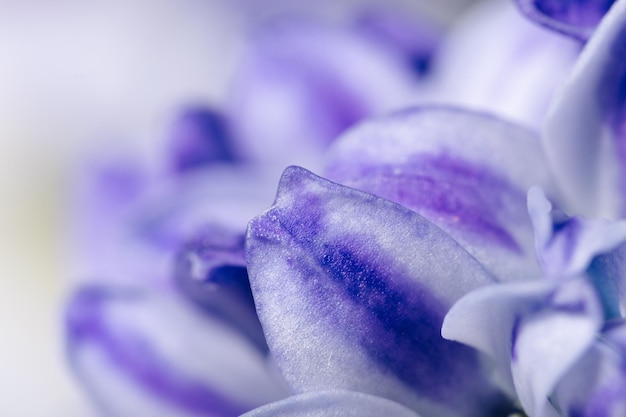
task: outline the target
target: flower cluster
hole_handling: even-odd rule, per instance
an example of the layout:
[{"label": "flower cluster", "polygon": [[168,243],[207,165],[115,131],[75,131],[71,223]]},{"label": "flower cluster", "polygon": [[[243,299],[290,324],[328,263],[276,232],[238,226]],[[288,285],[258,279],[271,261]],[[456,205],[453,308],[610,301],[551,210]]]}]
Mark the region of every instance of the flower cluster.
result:
[{"label": "flower cluster", "polygon": [[[457,60],[436,29],[418,30],[403,15],[372,9],[347,27],[330,27],[307,21],[276,22],[257,34],[236,79],[230,109],[223,114],[199,108],[184,113],[174,134],[166,178],[155,178],[108,166],[97,174],[100,199],[83,221],[98,233],[82,262],[107,279],[83,283],[69,302],[66,320],[70,361],[92,397],[108,416],[347,416],[450,417],[621,417],[626,413],[626,175],[626,1],[521,1],[516,3],[526,15],[585,44],[581,47],[560,39],[559,54],[522,55],[532,63],[513,59],[506,68],[567,61],[530,78],[534,93],[515,89],[516,77],[505,78],[501,99],[526,103],[503,113],[542,126],[541,132],[446,99],[450,90],[445,62]],[[305,164],[284,169],[272,207],[259,214],[273,194],[274,169],[289,163]],[[556,95],[547,95],[543,79],[554,90],[555,75],[567,67],[569,76]],[[560,37],[529,25],[523,39]],[[408,90],[440,104],[432,105],[406,95]],[[485,87],[480,98],[493,97],[493,89]],[[510,39],[512,46],[521,44],[519,32]],[[549,105],[547,115],[536,113]]]}]

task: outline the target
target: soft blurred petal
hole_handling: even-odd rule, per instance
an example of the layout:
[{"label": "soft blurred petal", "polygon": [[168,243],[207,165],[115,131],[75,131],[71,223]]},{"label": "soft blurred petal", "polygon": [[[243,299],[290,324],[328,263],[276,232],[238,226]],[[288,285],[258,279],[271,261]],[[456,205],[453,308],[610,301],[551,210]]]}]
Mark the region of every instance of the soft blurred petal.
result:
[{"label": "soft blurred petal", "polygon": [[565,415],[584,417],[604,416],[609,417],[619,417],[625,415],[626,411],[626,351],[626,324],[621,321],[610,326],[586,353],[576,365],[571,368],[567,374],[561,381],[554,396],[556,405]]},{"label": "soft blurred petal", "polygon": [[401,405],[392,401],[378,397],[361,393],[340,390],[320,391],[293,396],[285,400],[265,406],[247,413],[243,417],[366,417],[379,417],[383,416],[404,417],[419,417],[417,414]]},{"label": "soft blurred petal", "polygon": [[219,225],[211,225],[204,228],[192,239],[184,245],[177,258],[174,276],[175,283],[181,293],[207,314],[221,318],[244,334],[263,351],[267,351],[267,346],[261,325],[258,319],[248,277],[244,255],[244,233],[224,228]]},{"label": "soft blurred petal", "polygon": [[234,82],[231,99],[234,129],[242,151],[253,161],[269,162],[281,170],[291,163],[314,168],[318,165],[321,154],[337,135],[356,122],[369,116],[380,114],[406,102],[414,89],[415,76],[409,66],[405,65],[405,56],[378,42],[372,42],[367,35],[356,30],[291,16],[276,20],[255,32]]},{"label": "soft blurred petal", "polygon": [[568,0],[516,0],[517,5],[524,14],[531,19],[544,26],[551,29],[585,42],[591,35],[604,15],[616,0],[578,0],[574,1]]},{"label": "soft blurred petal", "polygon": [[552,96],[569,72],[580,50],[580,43],[537,26],[523,17],[510,1],[493,0],[479,2],[451,30],[434,59],[432,71],[434,86],[432,100],[490,112],[522,124],[538,129],[543,121]]},{"label": "soft blurred petal", "polygon": [[554,102],[546,122],[544,135],[545,147],[556,177],[569,200],[565,209],[580,214],[614,219],[626,216],[625,192],[626,188],[626,143],[626,1],[617,1],[587,44],[570,77]]},{"label": "soft blurred petal", "polygon": [[332,388],[356,390],[392,399],[424,413],[443,416],[480,415],[502,405],[503,399],[488,382],[477,354],[461,345],[443,340],[439,334],[443,318],[451,304],[472,289],[494,281],[474,259],[443,231],[417,214],[387,200],[324,180],[301,168],[291,167],[284,172],[274,206],[250,223],[247,240],[247,257],[252,290],[271,351],[288,381],[300,392]]},{"label": "soft blurred petal", "polygon": [[541,273],[534,249],[533,229],[526,210],[526,191],[531,185],[542,184],[554,190],[539,138],[529,131],[491,116],[450,108],[429,108],[425,107],[405,111],[363,123],[343,136],[329,152],[325,174],[331,180],[381,196],[408,207],[436,224],[452,236],[500,280],[505,281],[533,278]]},{"label": "soft blurred petal", "polygon": [[217,320],[201,314],[187,306],[179,299],[135,289],[95,286],[80,288],[70,301],[67,312],[67,333],[69,354],[72,365],[89,392],[104,411],[116,416],[187,416],[235,416],[260,405],[285,397],[288,393],[282,381],[272,369],[267,357],[238,332]]}]

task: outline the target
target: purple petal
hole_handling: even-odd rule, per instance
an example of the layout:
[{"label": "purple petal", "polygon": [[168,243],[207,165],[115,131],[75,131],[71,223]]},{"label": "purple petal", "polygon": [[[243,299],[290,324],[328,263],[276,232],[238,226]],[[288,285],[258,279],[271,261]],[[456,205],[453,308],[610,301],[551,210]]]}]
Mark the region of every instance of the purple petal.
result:
[{"label": "purple petal", "polygon": [[585,280],[574,280],[561,286],[551,293],[540,310],[520,317],[513,341],[513,359],[511,367],[517,393],[523,407],[530,415],[542,416],[555,415],[549,398],[559,382],[570,368],[578,361],[595,340],[602,326],[604,317],[601,306],[594,290]]},{"label": "purple petal", "polygon": [[477,262],[441,230],[419,215],[387,200],[324,180],[301,168],[290,167],[283,175],[274,206],[250,223],[247,240],[247,257],[252,290],[271,351],[288,381],[300,392],[330,388],[354,390],[392,399],[422,412],[445,416],[480,414],[500,405],[501,398],[486,381],[478,356],[471,350],[441,339],[440,329],[445,313],[453,302],[467,292],[493,280]]},{"label": "purple petal", "polygon": [[626,325],[623,321],[603,332],[602,336],[569,371],[561,381],[554,396],[554,400],[558,407],[568,416],[583,417],[618,417],[623,416],[626,409],[626,349]]},{"label": "purple petal", "polygon": [[517,5],[526,16],[540,24],[546,27],[585,42],[591,35],[600,21],[616,0],[516,0]]},{"label": "purple petal", "polygon": [[476,3],[462,19],[454,25],[442,44],[433,62],[434,99],[438,102],[491,112],[512,121],[536,128],[542,126],[552,96],[568,75],[581,49],[579,42],[539,27],[522,16],[511,1],[484,1]]},{"label": "purple petal", "polygon": [[583,279],[574,279],[559,284],[546,280],[496,285],[478,290],[466,296],[454,305],[446,317],[442,330],[443,336],[472,346],[490,355],[494,360],[500,376],[511,392],[515,392],[528,415],[545,416],[556,416],[549,402],[549,398],[557,384],[594,341],[602,325],[603,314],[594,289]]},{"label": "purple petal", "polygon": [[342,137],[329,152],[326,174],[331,180],[375,194],[403,205],[424,216],[446,231],[501,280],[527,279],[539,275],[540,269],[535,257],[533,232],[526,208],[526,189],[534,184],[544,184],[549,187],[551,180],[538,138],[526,130],[488,116],[447,108],[424,108],[407,111],[361,124]]},{"label": "purple petal", "polygon": [[92,286],[83,288],[71,299],[67,312],[67,333],[69,354],[74,368],[90,393],[103,409],[112,415],[199,416],[236,416],[255,407],[284,397],[287,393],[280,380],[274,377],[264,356],[237,333],[217,322],[188,309],[177,300],[135,290],[126,290]]},{"label": "purple petal", "polygon": [[586,46],[572,74],[554,103],[547,120],[544,137],[546,150],[560,184],[569,199],[569,206],[564,208],[570,211],[588,216],[605,217],[611,219],[623,217],[626,213],[624,197],[626,189],[626,135],[624,127],[626,120],[626,7],[623,2],[618,2],[611,9]]},{"label": "purple petal", "polygon": [[168,154],[171,158],[170,164],[172,169],[176,174],[199,168],[218,162],[232,163],[237,162],[238,158],[235,154],[233,148],[234,144],[230,136],[228,124],[224,116],[209,108],[196,106],[188,108],[179,115],[170,135],[170,145]]},{"label": "purple petal", "polygon": [[390,400],[361,393],[340,390],[320,391],[297,395],[282,401],[267,405],[247,413],[243,417],[336,417],[378,417],[382,416],[405,417],[419,417],[417,414],[403,406]]},{"label": "purple petal", "polygon": [[267,352],[267,346],[261,325],[258,319],[248,277],[244,256],[244,235],[215,225],[201,230],[197,237],[188,242],[178,256],[174,278],[178,288],[185,296],[209,315],[223,319],[234,328],[238,329],[263,351]]},{"label": "purple petal", "polygon": [[569,217],[557,209],[553,209],[551,204],[540,189],[534,188],[529,191],[528,198],[529,212],[535,228],[537,252],[547,277],[560,279],[587,273],[601,295],[607,318],[620,316],[620,298],[626,301],[626,265],[624,261],[626,253],[626,221],[611,222],[603,219],[589,219],[581,217]]},{"label": "purple petal", "polygon": [[235,131],[243,152],[253,161],[267,162],[281,169],[292,163],[318,165],[321,154],[337,135],[361,119],[381,113],[406,102],[413,87],[414,75],[395,52],[373,42],[366,36],[348,28],[333,27],[310,21],[292,18],[275,21],[256,32],[247,50],[234,83],[231,96],[232,114],[238,115],[233,120]]},{"label": "purple petal", "polygon": [[443,29],[439,27],[433,22],[424,18],[419,19],[405,11],[392,9],[386,5],[383,7],[371,7],[361,12],[356,21],[356,28],[370,38],[373,42],[377,42],[387,49],[393,50],[405,59],[406,63],[417,74],[422,76],[428,74],[432,59],[443,36]]}]

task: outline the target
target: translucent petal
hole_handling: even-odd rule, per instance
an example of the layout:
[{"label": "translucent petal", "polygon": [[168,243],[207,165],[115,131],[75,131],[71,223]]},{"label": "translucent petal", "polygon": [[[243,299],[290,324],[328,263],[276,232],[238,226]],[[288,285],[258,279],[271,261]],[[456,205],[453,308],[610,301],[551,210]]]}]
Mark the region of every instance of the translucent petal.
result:
[{"label": "translucent petal", "polygon": [[562,208],[571,213],[614,219],[623,217],[626,213],[625,195],[626,185],[626,95],[626,2],[620,1],[615,3],[585,47],[571,75],[553,104],[546,121],[544,137],[546,151],[557,179],[568,198],[568,205]]},{"label": "translucent petal", "polygon": [[67,310],[66,327],[69,356],[74,369],[95,401],[110,415],[125,416],[153,415],[158,416],[236,416],[253,408],[285,397],[289,392],[281,378],[277,376],[266,356],[237,331],[188,307],[178,299],[144,291],[96,286],[88,286],[80,289],[71,299]]},{"label": "translucent petal", "polygon": [[565,415],[581,417],[592,417],[596,416],[615,417],[626,415],[626,357],[626,325],[621,321],[603,332],[602,336],[568,372],[559,384],[552,398],[555,404]]},{"label": "translucent petal", "polygon": [[399,404],[389,400],[361,393],[340,390],[332,391],[319,391],[293,396],[285,400],[264,406],[245,414],[241,417],[365,417],[381,417],[385,416],[402,417],[420,417],[412,411]]},{"label": "translucent petal", "polygon": [[364,118],[379,114],[406,103],[414,89],[415,75],[410,67],[405,64],[404,57],[385,45],[374,42],[366,35],[350,28],[327,25],[315,21],[290,17],[276,20],[255,32],[236,76],[230,96],[230,107],[236,135],[241,149],[250,160],[265,162],[282,170],[289,164],[298,164],[313,168],[317,167],[323,151],[345,129]]},{"label": "translucent petal", "polygon": [[499,406],[502,399],[486,381],[478,355],[470,349],[441,339],[440,329],[445,313],[454,301],[469,291],[493,280],[475,260],[439,228],[415,213],[387,200],[324,180],[301,168],[291,167],[284,172],[274,206],[250,223],[246,245],[251,286],[270,349],[287,380],[300,392],[332,388],[354,390],[392,399],[426,414],[431,413],[442,416],[479,415]]},{"label": "translucent petal", "polygon": [[566,0],[516,0],[517,5],[524,14],[536,22],[546,27],[585,42],[591,35],[596,27],[615,0],[578,0],[574,1]]},{"label": "translucent petal", "polygon": [[403,205],[419,213],[446,231],[502,281],[533,278],[541,273],[535,254],[533,231],[526,207],[526,191],[531,186],[540,183],[552,190],[551,178],[538,138],[528,131],[490,116],[456,109],[436,108],[416,108],[361,124],[339,139],[330,151],[327,159],[326,176],[331,180],[381,196]]}]

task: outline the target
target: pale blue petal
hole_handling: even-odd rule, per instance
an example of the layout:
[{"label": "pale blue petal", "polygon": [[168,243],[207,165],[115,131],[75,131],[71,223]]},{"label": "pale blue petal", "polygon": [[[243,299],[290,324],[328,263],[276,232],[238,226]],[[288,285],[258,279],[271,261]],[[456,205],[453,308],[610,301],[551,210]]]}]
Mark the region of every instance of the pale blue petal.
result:
[{"label": "pale blue petal", "polygon": [[512,335],[512,359],[511,368],[517,395],[523,407],[531,415],[538,417],[559,416],[549,400],[558,383],[572,366],[573,367],[594,342],[601,329],[604,319],[603,312],[595,291],[583,278],[565,283],[552,292],[537,311],[518,317]]},{"label": "pale blue petal", "polygon": [[607,318],[620,316],[620,298],[624,299],[624,294],[626,283],[626,264],[623,259],[626,252],[626,221],[611,222],[603,219],[589,219],[582,217],[570,217],[553,207],[540,189],[534,188],[529,191],[528,198],[529,213],[535,228],[537,252],[545,272],[548,277],[557,279],[587,274],[603,298],[603,302]]},{"label": "pale blue petal", "polygon": [[616,219],[626,215],[626,181],[626,51],[626,2],[620,1],[615,3],[587,44],[563,89],[554,102],[546,122],[544,137],[546,150],[556,176],[568,198],[568,206],[562,207],[567,211],[583,215]]},{"label": "pale blue petal", "polygon": [[539,24],[556,31],[575,38],[581,41],[585,41],[589,38],[604,15],[616,0],[578,0],[574,1],[568,0],[516,0],[517,5],[524,14]]},{"label": "pale blue petal", "polygon": [[434,58],[431,82],[435,87],[429,102],[435,101],[493,113],[512,121],[537,129],[541,126],[553,95],[569,73],[581,49],[579,42],[538,26],[523,16],[511,1],[492,0],[476,2],[451,28]]},{"label": "pale blue petal", "polygon": [[67,311],[66,325],[68,353],[74,369],[92,397],[108,415],[125,417],[146,416],[194,416],[233,417],[261,405],[286,397],[289,393],[285,384],[272,367],[265,354],[261,352],[236,330],[228,327],[223,322],[198,313],[176,298],[134,289],[125,289],[97,286],[82,287],[70,301]]},{"label": "pale blue petal", "polygon": [[419,417],[415,412],[395,402],[382,398],[361,393],[341,390],[319,391],[293,396],[285,400],[264,406],[243,415],[242,417],[388,417]]},{"label": "pale blue petal", "polygon": [[622,321],[605,330],[601,336],[579,361],[576,365],[572,367],[559,384],[553,398],[555,405],[567,417],[620,417],[626,415],[626,324]]},{"label": "pale blue petal", "polygon": [[532,226],[526,210],[526,192],[531,185],[540,184],[552,190],[551,177],[538,137],[522,128],[486,115],[450,108],[426,107],[412,109],[363,123],[340,138],[329,152],[325,174],[331,180],[375,194],[401,204],[427,218],[446,231],[502,281],[527,279],[540,275],[540,269],[536,259]]},{"label": "pale blue petal", "polygon": [[300,392],[332,388],[359,391],[395,400],[420,412],[441,416],[482,415],[501,405],[502,398],[485,379],[479,357],[473,350],[442,339],[440,333],[443,317],[453,302],[471,290],[493,281],[489,274],[447,234],[419,215],[387,200],[324,180],[301,168],[291,167],[284,172],[274,206],[250,223],[246,245],[251,286],[270,349],[287,380]]},{"label": "pale blue petal", "polygon": [[583,279],[576,279],[560,283],[547,280],[542,280],[520,283],[500,284],[477,290],[464,297],[452,307],[445,319],[441,332],[444,337],[470,345],[492,357],[501,380],[511,393],[515,393],[526,411],[531,415],[539,417],[556,416],[549,402],[549,397],[560,379],[594,341],[603,321],[603,314],[594,289]]}]

